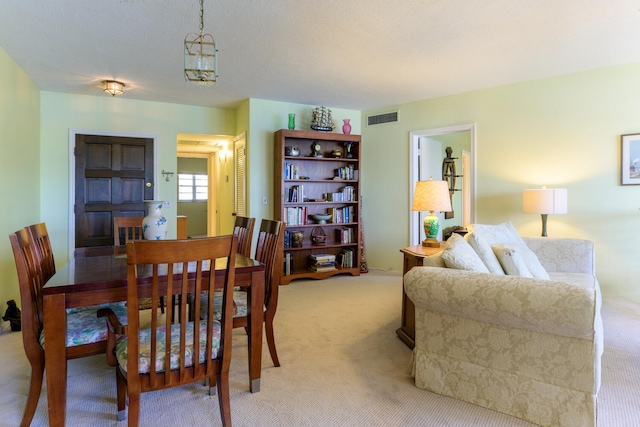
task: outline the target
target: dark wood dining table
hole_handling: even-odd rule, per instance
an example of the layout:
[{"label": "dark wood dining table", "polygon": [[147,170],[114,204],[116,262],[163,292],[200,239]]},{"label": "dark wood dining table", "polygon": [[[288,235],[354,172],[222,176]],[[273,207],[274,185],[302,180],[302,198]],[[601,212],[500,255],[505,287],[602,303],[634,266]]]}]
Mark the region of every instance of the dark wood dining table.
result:
[{"label": "dark wood dining table", "polygon": [[[49,426],[65,426],[66,408],[67,368],[66,357],[66,309],[76,307],[124,301],[127,299],[127,260],[112,255],[88,257],[74,257],[47,282],[43,289],[44,332],[46,345],[45,367],[47,387]],[[247,309],[250,320],[248,330],[249,364],[250,390],[257,393],[260,389],[265,272],[264,264],[237,253],[235,267],[235,285],[240,286],[247,286]],[[224,266],[216,265],[216,275],[224,275]]]}]

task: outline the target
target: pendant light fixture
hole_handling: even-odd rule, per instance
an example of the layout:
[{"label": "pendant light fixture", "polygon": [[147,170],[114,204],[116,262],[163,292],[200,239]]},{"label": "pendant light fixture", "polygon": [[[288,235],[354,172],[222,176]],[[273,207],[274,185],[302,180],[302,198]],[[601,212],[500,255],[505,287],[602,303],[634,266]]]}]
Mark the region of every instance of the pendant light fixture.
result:
[{"label": "pendant light fixture", "polygon": [[113,80],[103,80],[102,83],[103,91],[104,91],[114,96],[123,94],[125,91],[125,84],[121,82]]},{"label": "pendant light fixture", "polygon": [[203,0],[200,0],[200,30],[199,34],[190,33],[185,37],[184,44],[184,69],[185,81],[207,86],[217,84],[217,64],[216,57],[217,51],[215,42],[212,36],[204,33],[203,16]]}]

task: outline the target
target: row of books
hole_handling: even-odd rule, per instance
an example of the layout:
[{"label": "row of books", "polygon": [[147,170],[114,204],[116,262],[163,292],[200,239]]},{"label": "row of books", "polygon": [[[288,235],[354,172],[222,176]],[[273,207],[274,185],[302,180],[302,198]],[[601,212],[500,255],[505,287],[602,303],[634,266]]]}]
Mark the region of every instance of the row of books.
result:
[{"label": "row of books", "polygon": [[329,193],[324,193],[323,198],[327,201],[335,201],[339,202],[356,201],[356,195],[354,187],[350,186],[344,186],[339,192]]},{"label": "row of books", "polygon": [[284,162],[284,179],[287,180],[295,179],[299,179],[298,166],[288,162]]},{"label": "row of books", "polygon": [[347,206],[345,207],[331,207],[327,209],[327,213],[332,215],[328,222],[333,223],[346,223],[355,222],[356,219],[355,214],[355,206]]},{"label": "row of books", "polygon": [[356,253],[355,249],[351,248],[343,248],[336,258],[336,264],[343,268],[354,268],[357,264],[357,260],[355,259]]},{"label": "row of books", "polygon": [[308,214],[306,205],[299,207],[284,207],[283,218],[287,225],[303,225],[307,224],[307,218]]},{"label": "row of books", "polygon": [[304,202],[304,185],[295,185],[285,190],[285,202]]},{"label": "row of books", "polygon": [[316,272],[332,271],[336,269],[335,264],[336,256],[332,254],[311,254],[308,258],[308,266],[309,270]]},{"label": "row of books", "polygon": [[355,242],[355,238],[354,233],[352,228],[348,228],[344,227],[345,228],[339,228],[335,230],[335,239],[336,243],[346,244],[353,243]]},{"label": "row of books", "polygon": [[340,179],[347,180],[358,180],[358,170],[356,170],[354,165],[350,164],[350,165],[334,169],[334,176]]},{"label": "row of books", "polygon": [[285,252],[284,255],[283,264],[284,262],[283,269],[283,275],[291,275],[293,272],[293,254],[290,252]]}]

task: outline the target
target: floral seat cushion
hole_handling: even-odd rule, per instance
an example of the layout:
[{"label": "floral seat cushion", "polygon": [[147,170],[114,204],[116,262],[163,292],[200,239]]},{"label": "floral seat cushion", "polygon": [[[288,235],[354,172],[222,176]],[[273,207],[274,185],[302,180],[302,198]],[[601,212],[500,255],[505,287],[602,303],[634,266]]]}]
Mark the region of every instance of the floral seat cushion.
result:
[{"label": "floral seat cushion", "polygon": [[[233,317],[247,317],[247,292],[235,290],[233,297]],[[220,321],[222,314],[222,300],[223,296],[222,292],[214,292],[214,319]],[[206,293],[203,293],[201,297],[201,302],[200,311],[201,319],[206,319],[208,308],[208,297]]]},{"label": "floral seat cushion", "polygon": [[[102,308],[111,308],[120,320],[122,324],[127,325],[127,307],[123,303],[105,304],[83,307],[80,309],[71,309],[67,310],[67,335],[66,346],[70,347],[104,341],[107,339],[107,324],[105,318],[98,318],[97,311]],[[39,340],[41,347],[45,348],[44,332],[41,332]]]},{"label": "floral seat cushion", "polygon": [[[151,338],[152,332],[149,328],[139,331],[139,373],[148,373],[152,362],[151,357]],[[164,372],[166,357],[166,327],[156,329],[157,347],[155,365],[156,372]],[[178,369],[180,360],[180,324],[172,324],[171,330],[170,369]],[[185,366],[189,366],[193,365],[194,347],[193,343],[194,337],[194,322],[189,322],[186,324],[185,345]],[[128,340],[126,336],[122,336],[117,339],[115,353],[119,364],[126,372],[128,357]],[[204,364],[206,351],[207,325],[207,321],[199,321],[199,327],[200,335],[199,362]],[[212,345],[213,349],[212,358],[216,358],[218,350],[220,346],[220,323],[217,321],[213,321],[213,340]]]}]

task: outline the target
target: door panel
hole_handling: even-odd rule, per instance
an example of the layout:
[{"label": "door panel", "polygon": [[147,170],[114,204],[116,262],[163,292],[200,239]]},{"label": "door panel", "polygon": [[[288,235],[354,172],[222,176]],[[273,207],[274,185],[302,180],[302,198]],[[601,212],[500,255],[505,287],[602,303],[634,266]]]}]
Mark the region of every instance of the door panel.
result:
[{"label": "door panel", "polygon": [[144,200],[153,198],[153,140],[149,138],[135,138],[91,135],[76,135],[75,208],[75,248],[83,248],[113,245],[113,218],[117,216],[145,216]]}]

